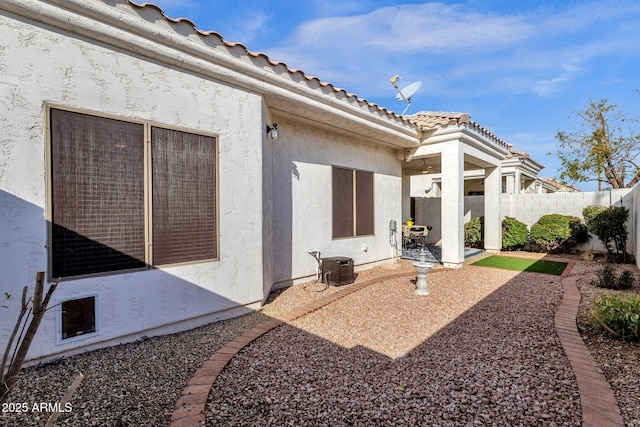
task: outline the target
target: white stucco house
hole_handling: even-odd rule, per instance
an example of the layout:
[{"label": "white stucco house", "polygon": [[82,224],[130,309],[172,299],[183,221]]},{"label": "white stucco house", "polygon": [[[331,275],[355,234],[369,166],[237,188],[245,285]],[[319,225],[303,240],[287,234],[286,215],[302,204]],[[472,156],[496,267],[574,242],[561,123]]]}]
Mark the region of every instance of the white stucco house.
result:
[{"label": "white stucco house", "polygon": [[[0,100],[0,291],[19,296],[24,285],[33,285],[36,272],[45,270],[48,282],[62,278],[53,298],[56,306],[46,314],[28,357],[34,361],[189,328],[260,307],[272,288],[314,278],[318,264],[308,251],[352,258],[359,269],[390,261],[394,255],[389,222],[401,223],[410,210],[410,176],[415,165],[427,162],[442,173],[442,260],[447,267],[459,267],[463,261],[463,223],[464,171],[480,170],[485,184],[487,249],[500,249],[500,202],[502,161],[508,153],[508,146],[472,121],[436,121],[429,114],[404,117],[221,37],[216,33],[199,30],[189,19],[171,20],[157,6],[124,0],[3,0],[0,4]],[[4,348],[19,309],[17,297],[0,315],[0,347]]]}]

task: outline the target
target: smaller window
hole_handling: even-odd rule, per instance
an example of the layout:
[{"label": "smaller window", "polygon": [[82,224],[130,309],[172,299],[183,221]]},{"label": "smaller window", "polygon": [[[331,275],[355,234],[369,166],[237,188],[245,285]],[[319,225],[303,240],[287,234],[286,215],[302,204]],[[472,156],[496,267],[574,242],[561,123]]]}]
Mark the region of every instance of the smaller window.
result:
[{"label": "smaller window", "polygon": [[97,312],[96,295],[89,296],[63,301],[59,305],[59,342],[66,342],[69,340],[83,338],[88,335],[97,333],[98,329],[97,324]]},{"label": "smaller window", "polygon": [[374,173],[334,166],[332,170],[332,213],[333,239],[339,238],[374,235]]}]

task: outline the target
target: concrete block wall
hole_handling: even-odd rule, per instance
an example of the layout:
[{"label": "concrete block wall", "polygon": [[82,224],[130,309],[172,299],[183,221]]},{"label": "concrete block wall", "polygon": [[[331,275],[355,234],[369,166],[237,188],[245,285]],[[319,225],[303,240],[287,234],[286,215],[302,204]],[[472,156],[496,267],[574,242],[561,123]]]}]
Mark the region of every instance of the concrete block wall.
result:
[{"label": "concrete block wall", "polygon": [[[501,214],[502,218],[507,216],[514,217],[523,222],[529,227],[535,223],[543,215],[555,213],[576,216],[582,218],[582,210],[589,205],[616,206],[626,206],[630,211],[628,251],[634,255],[640,253],[640,188],[637,186],[632,189],[623,189],[597,192],[557,193],[502,195],[501,206]],[[441,198],[416,198],[416,208],[415,219],[417,224],[430,225],[434,227],[427,241],[431,244],[439,244],[442,236],[441,223]],[[475,217],[484,215],[484,196],[465,196],[464,201],[464,218],[465,223]],[[597,237],[593,237],[588,244],[581,246],[580,250],[606,250]]]},{"label": "concrete block wall", "polygon": [[543,215],[555,213],[582,217],[582,210],[588,205],[616,206],[625,205],[628,209],[632,209],[632,200],[631,189],[622,189],[609,191],[566,193],[562,192],[541,194],[531,194],[503,195],[502,206],[502,215],[514,217],[530,226],[536,222]]}]

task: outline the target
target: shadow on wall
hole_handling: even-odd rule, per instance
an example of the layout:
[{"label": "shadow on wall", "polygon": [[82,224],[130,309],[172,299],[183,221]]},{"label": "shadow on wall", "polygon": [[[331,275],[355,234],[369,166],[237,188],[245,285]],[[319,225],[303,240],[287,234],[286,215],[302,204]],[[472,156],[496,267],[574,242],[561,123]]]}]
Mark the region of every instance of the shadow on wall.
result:
[{"label": "shadow on wall", "polygon": [[[20,296],[25,285],[30,286],[29,295],[33,293],[36,271],[43,271],[64,277],[53,295],[50,305],[87,296],[95,296],[93,313],[97,330],[88,337],[68,336],[69,340],[63,339],[60,308],[49,310],[43,320],[29,353],[28,360],[57,356],[134,340],[141,337],[175,332],[251,311],[246,305],[260,303],[262,290],[261,281],[258,298],[250,297],[258,290],[238,289],[232,278],[217,277],[207,262],[190,266],[196,273],[190,272],[189,279],[197,277],[198,283],[145,264],[144,253],[125,252],[55,224],[51,229],[58,242],[52,249],[53,267],[51,272],[47,271],[46,231],[48,226],[42,208],[0,189],[0,294],[9,293],[14,298],[4,304],[9,308],[0,310],[0,352],[4,350],[20,310]],[[231,299],[220,294],[228,291],[241,296]],[[185,267],[176,267],[175,271],[184,271]]]},{"label": "shadow on wall", "polygon": [[[457,423],[474,422],[508,424],[514,420],[526,420],[525,424],[548,423],[548,414],[559,414],[563,422],[580,423],[580,401],[574,375],[554,330],[553,317],[562,293],[559,277],[534,273],[499,272],[480,282],[475,279],[485,274],[489,267],[466,266],[472,274],[459,270],[442,270],[430,273],[429,296],[415,296],[412,275],[376,282],[315,313],[274,329],[239,352],[212,385],[206,411],[211,424],[301,424],[354,425],[369,419],[405,419],[409,425],[449,424],[454,416]],[[219,343],[211,335],[227,335],[225,330],[205,328],[170,338],[178,347],[199,346],[188,354],[189,363],[184,363],[165,347],[167,342],[161,338],[142,341],[110,353],[120,362],[106,367],[107,372],[95,372],[95,355],[81,355],[70,361],[105,389],[119,390],[109,396],[110,407],[134,407],[137,425],[169,425],[174,405],[193,373],[227,341]],[[39,366],[32,382],[14,391],[13,402],[28,398],[48,402],[55,391],[47,383],[60,364]],[[86,409],[62,414],[63,421],[76,425],[88,425],[103,409],[104,401],[79,392],[73,403]],[[130,365],[135,367],[146,347],[150,355],[161,359],[144,375],[137,375],[132,382]],[[165,383],[170,385],[163,393],[164,399],[148,399],[148,390]],[[33,414],[22,413],[7,415],[18,425]],[[271,299],[288,299],[288,289],[273,294]],[[307,303],[313,304],[321,295],[310,290]],[[496,397],[496,380],[499,390],[510,390]],[[542,403],[535,408],[526,403],[534,400]],[[268,321],[268,317],[261,314],[259,320]]]}]

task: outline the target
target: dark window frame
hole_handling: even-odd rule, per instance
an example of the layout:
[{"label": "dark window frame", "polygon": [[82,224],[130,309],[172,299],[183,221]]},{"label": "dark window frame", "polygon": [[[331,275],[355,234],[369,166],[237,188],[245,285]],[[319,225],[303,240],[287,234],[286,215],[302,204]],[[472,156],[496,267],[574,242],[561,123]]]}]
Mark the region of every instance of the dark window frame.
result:
[{"label": "dark window frame", "polygon": [[367,171],[346,167],[332,165],[332,239],[338,239],[371,236],[375,235],[375,172]]},{"label": "dark window frame", "polygon": [[[48,275],[50,280],[59,277],[67,279],[77,279],[94,276],[119,274],[134,271],[139,271],[155,267],[216,261],[220,260],[219,246],[219,136],[214,134],[174,127],[149,121],[143,121],[51,104],[47,104],[46,108],[47,126],[47,172],[48,184],[47,193],[48,197],[47,206],[48,244]],[[144,136],[141,142],[144,148],[144,155],[143,160],[138,166],[142,173],[144,192],[144,215],[142,219],[144,231],[144,258],[142,264],[133,268],[113,269],[108,268],[94,272],[90,271],[77,274],[60,275],[54,263],[61,262],[59,258],[54,257],[55,244],[54,235],[55,224],[54,219],[56,200],[54,180],[59,179],[55,176],[54,153],[59,147],[54,147],[54,137],[52,127],[54,120],[52,116],[54,111],[79,114],[92,118],[118,121],[128,125],[140,125],[144,127]],[[213,230],[211,237],[211,244],[206,256],[183,259],[159,263],[154,261],[153,256],[154,231],[153,226],[153,216],[156,209],[153,204],[153,143],[151,136],[153,128],[181,135],[188,135],[196,139],[201,139],[209,142],[212,146],[209,157],[209,167],[214,169],[208,173],[207,178],[212,178],[212,182],[203,184],[210,190],[208,196],[209,201],[213,203],[213,207],[209,206],[208,212],[213,212],[213,225],[209,227],[209,231]]]}]

